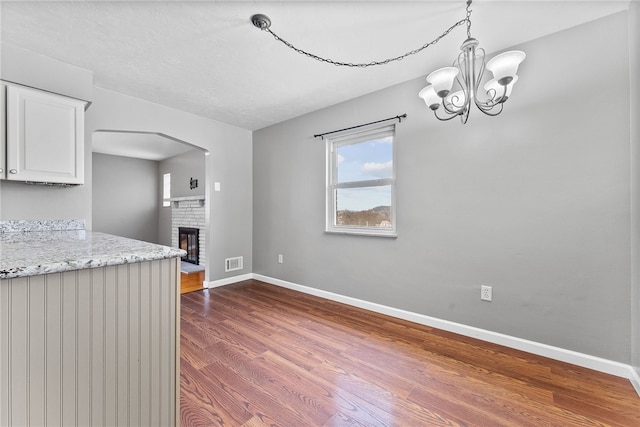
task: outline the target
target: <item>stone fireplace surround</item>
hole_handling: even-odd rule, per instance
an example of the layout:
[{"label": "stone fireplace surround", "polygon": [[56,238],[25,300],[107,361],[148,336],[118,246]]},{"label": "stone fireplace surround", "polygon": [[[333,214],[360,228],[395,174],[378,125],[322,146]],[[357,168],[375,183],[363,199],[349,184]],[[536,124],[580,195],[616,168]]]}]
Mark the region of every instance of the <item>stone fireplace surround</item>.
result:
[{"label": "stone fireplace surround", "polygon": [[178,227],[184,227],[199,228],[199,257],[198,264],[204,266],[206,257],[205,247],[206,237],[205,210],[205,196],[188,196],[180,197],[170,198],[171,206],[171,246],[175,248],[179,248],[178,235]]}]

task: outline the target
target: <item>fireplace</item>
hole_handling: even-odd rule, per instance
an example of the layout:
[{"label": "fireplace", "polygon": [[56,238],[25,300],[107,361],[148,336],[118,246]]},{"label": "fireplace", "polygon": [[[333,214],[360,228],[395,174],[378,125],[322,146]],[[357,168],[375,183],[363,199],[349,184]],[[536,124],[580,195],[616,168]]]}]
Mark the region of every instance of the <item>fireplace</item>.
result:
[{"label": "fireplace", "polygon": [[178,236],[179,248],[184,250],[187,252],[186,256],[182,258],[182,260],[190,263],[198,265],[199,263],[199,228],[179,227],[178,230]]}]

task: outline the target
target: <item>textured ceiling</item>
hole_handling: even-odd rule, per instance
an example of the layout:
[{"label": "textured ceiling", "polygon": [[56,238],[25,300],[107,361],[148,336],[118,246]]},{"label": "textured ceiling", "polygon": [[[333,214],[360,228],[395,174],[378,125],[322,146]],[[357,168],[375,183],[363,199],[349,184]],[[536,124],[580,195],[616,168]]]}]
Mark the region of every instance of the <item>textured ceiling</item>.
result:
[{"label": "textured ceiling", "polygon": [[[94,71],[95,85],[252,130],[261,128],[423,75],[434,69],[451,64],[466,36],[463,26],[456,28],[449,36],[420,54],[386,66],[363,69],[348,69],[317,62],[294,52],[250,24],[249,17],[257,12],[267,14],[272,20],[272,30],[296,45],[319,55],[351,62],[370,61],[398,55],[421,46],[436,37],[451,25],[465,16],[465,1],[390,2],[296,2],[288,1],[270,2],[110,1],[0,2],[1,36],[3,41]],[[472,34],[489,53],[521,43],[628,8],[629,1],[501,1],[477,0],[473,5]]]}]

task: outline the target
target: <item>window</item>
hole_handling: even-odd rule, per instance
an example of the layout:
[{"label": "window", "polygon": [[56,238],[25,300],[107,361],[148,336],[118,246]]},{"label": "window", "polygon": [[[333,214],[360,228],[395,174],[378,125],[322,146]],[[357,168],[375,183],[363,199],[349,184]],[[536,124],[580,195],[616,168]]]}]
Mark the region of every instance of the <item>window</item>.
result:
[{"label": "window", "polygon": [[396,237],[395,205],[395,189],[394,144],[395,124],[342,135],[327,139],[327,209],[326,232]]},{"label": "window", "polygon": [[169,207],[171,203],[170,204],[171,190],[171,175],[170,173],[166,173],[164,174],[163,175],[163,202],[162,206],[165,207]]}]

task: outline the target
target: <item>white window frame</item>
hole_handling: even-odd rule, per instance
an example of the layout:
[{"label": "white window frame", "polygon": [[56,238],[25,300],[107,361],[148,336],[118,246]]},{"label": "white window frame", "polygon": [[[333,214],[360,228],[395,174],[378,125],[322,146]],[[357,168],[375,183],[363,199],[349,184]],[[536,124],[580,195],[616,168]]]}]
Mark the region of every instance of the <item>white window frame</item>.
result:
[{"label": "white window frame", "polygon": [[163,176],[162,186],[163,190],[163,196],[162,206],[165,207],[170,207],[171,205],[170,199],[171,195],[171,174],[166,172]]},{"label": "white window frame", "polygon": [[[363,130],[353,131],[326,138],[326,162],[327,166],[326,187],[326,225],[325,232],[336,234],[359,235],[386,237],[397,237],[396,196],[396,139],[395,124],[367,128]],[[385,228],[370,226],[351,226],[337,225],[336,211],[337,197],[337,190],[347,188],[364,188],[378,186],[391,186],[391,228]],[[337,182],[338,168],[337,147],[365,142],[387,136],[392,136],[392,163],[393,169],[391,178],[387,178],[359,181]]]}]

